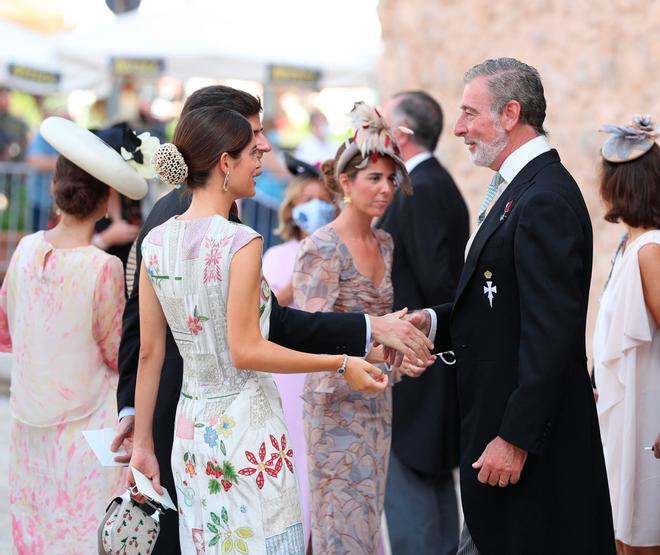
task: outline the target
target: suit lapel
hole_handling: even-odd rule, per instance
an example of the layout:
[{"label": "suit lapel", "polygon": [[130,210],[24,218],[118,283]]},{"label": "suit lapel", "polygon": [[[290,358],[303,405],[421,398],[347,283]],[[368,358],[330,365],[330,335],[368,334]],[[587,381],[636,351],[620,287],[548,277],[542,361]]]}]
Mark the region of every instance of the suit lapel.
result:
[{"label": "suit lapel", "polygon": [[534,158],[520,171],[492,207],[477,233],[471,246],[460,278],[455,300],[459,299],[476,268],[481,253],[488,240],[505,221],[509,213],[516,205],[518,200],[527,189],[533,184],[535,175],[548,164],[560,161],[557,151],[553,149]]}]

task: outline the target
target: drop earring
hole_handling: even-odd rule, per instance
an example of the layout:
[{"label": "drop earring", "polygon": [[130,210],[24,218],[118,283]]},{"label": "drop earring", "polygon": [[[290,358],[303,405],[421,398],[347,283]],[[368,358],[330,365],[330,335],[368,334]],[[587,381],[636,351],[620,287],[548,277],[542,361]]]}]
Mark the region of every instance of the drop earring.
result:
[{"label": "drop earring", "polygon": [[352,204],[352,199],[350,195],[349,194],[345,194],[343,198],[343,202],[345,205],[349,205]]},{"label": "drop earring", "polygon": [[226,173],[224,178],[223,187],[224,192],[226,192],[228,191],[229,173]]}]

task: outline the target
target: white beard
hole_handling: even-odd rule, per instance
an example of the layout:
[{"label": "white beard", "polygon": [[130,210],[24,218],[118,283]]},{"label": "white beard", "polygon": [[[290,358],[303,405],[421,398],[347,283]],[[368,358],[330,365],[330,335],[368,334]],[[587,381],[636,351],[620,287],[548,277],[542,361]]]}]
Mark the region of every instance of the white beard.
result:
[{"label": "white beard", "polygon": [[508,137],[507,133],[497,120],[495,120],[496,136],[489,144],[478,140],[474,140],[475,148],[474,152],[470,152],[470,156],[471,160],[476,166],[489,167],[505,147],[508,141]]}]

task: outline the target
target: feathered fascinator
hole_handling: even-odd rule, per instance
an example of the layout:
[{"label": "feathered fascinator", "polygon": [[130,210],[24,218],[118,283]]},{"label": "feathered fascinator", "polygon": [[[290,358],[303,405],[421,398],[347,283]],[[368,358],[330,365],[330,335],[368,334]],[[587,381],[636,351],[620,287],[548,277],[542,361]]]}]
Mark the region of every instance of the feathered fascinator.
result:
[{"label": "feathered fascinator", "polygon": [[[379,156],[387,156],[394,161],[396,169],[395,184],[407,194],[413,194],[409,176],[404,163],[400,156],[400,150],[398,144],[385,120],[375,107],[370,106],[363,102],[357,102],[349,114],[352,126],[355,130],[353,138],[347,141],[345,150],[341,155],[336,165],[336,178],[339,182],[339,176],[345,169],[348,164],[356,155],[360,155],[363,159],[357,166],[358,169],[364,169],[370,161],[375,162]],[[412,135],[412,131],[404,127],[399,127],[399,129]]]},{"label": "feathered fascinator", "polygon": [[632,118],[631,122],[624,126],[608,124],[599,129],[600,132],[610,133],[612,136],[608,138],[602,146],[601,153],[604,159],[610,162],[617,163],[625,162],[637,159],[650,150],[660,134],[660,130],[654,123],[650,115],[637,115]]}]

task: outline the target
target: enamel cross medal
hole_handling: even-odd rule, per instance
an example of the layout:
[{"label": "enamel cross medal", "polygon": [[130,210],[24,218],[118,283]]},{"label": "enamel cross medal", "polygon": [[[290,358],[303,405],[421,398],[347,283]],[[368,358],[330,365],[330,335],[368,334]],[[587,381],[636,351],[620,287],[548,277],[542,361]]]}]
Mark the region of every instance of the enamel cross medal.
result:
[{"label": "enamel cross medal", "polygon": [[486,286],[483,287],[483,292],[487,297],[489,301],[490,306],[492,309],[493,303],[494,295],[497,294],[497,286],[493,285],[493,281],[491,279],[493,275],[491,271],[484,271],[484,276],[486,279]]}]

